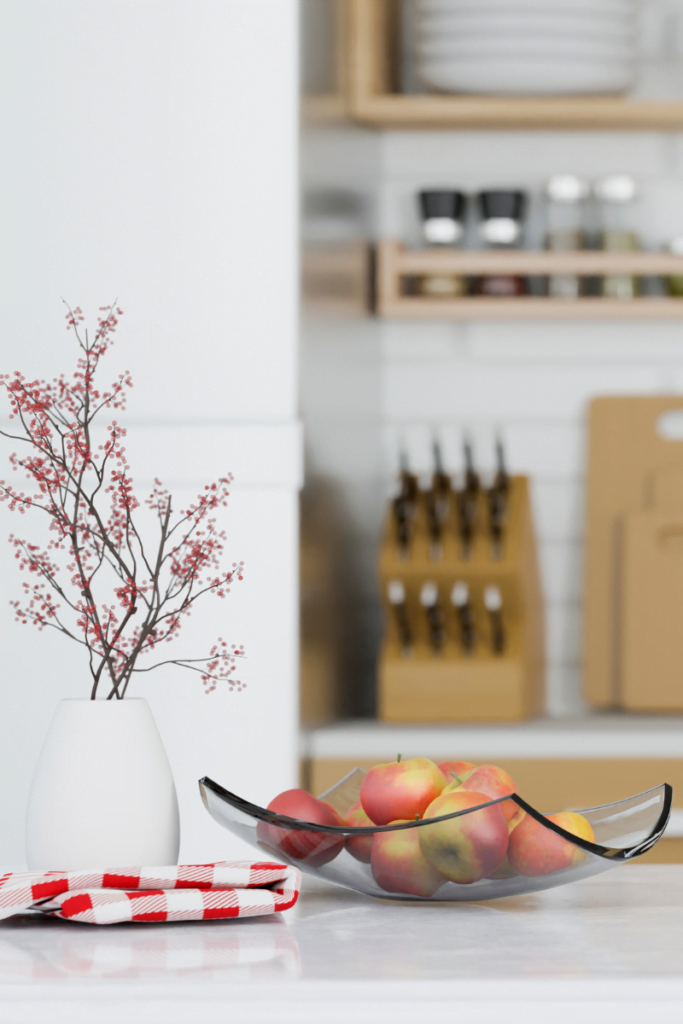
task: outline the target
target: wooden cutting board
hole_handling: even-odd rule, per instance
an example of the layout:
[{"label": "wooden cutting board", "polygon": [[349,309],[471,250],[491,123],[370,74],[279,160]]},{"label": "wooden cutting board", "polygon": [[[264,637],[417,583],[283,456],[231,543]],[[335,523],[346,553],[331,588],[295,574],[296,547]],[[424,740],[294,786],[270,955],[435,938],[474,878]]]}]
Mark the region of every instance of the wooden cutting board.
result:
[{"label": "wooden cutting board", "polygon": [[621,704],[625,709],[643,711],[683,711],[683,515],[664,511],[646,511],[628,514],[624,519],[622,557],[622,583],[620,629],[620,662],[619,671]]},{"label": "wooden cutting board", "polygon": [[[622,613],[627,607],[630,615],[638,615],[630,600],[622,601],[622,574],[624,563],[624,533],[627,515],[657,509],[683,511],[683,447],[683,436],[675,438],[675,420],[683,410],[683,395],[663,395],[650,397],[607,397],[594,399],[589,408],[588,427],[589,448],[588,453],[584,598],[584,693],[589,704],[601,708],[624,706],[625,697],[620,663],[627,653],[622,649]],[[634,700],[632,675],[628,692]],[[628,578],[634,579],[635,561]]]}]

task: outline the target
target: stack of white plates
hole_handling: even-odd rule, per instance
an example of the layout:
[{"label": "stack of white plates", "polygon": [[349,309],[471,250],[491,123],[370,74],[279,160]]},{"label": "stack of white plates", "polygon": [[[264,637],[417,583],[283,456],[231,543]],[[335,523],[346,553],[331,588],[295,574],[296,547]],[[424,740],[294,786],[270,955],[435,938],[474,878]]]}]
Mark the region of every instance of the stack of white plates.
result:
[{"label": "stack of white plates", "polygon": [[543,94],[548,95],[621,92],[633,85],[635,78],[636,24],[639,0],[417,0],[416,19],[416,61],[418,75],[428,87],[447,92],[472,92],[488,94]]}]

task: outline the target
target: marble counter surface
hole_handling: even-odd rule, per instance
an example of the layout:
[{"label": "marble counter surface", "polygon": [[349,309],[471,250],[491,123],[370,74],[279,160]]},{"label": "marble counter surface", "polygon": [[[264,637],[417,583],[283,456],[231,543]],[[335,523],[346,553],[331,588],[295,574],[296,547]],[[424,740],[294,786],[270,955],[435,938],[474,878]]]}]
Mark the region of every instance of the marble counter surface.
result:
[{"label": "marble counter surface", "polygon": [[378,901],[307,878],[298,906],[280,916],[240,921],[159,925],[123,925],[100,928],[25,915],[0,922],[0,1024],[191,1024],[352,1021],[356,1024],[440,1020],[478,1024],[539,1021],[620,1024],[652,1019],[678,1022],[683,1019],[683,866],[629,865],[579,883],[532,895],[479,904],[408,904]]}]

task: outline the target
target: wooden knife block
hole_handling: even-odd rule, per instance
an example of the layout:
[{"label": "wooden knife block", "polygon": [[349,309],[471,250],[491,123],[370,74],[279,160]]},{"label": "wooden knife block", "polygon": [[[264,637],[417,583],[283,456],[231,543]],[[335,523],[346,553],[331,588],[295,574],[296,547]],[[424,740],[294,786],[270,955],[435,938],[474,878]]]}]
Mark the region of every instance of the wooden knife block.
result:
[{"label": "wooden knife block", "polygon": [[[471,557],[464,558],[452,496],[439,559],[430,557],[430,544],[425,507],[420,501],[415,514],[408,557],[402,557],[391,512],[387,516],[379,560],[379,572],[385,608],[385,633],[378,662],[378,716],[390,722],[507,721],[526,719],[543,710],[544,653],[543,614],[527,477],[511,477],[502,556],[494,559],[489,532],[485,492],[480,497]],[[457,614],[450,600],[451,589],[458,580],[468,583],[475,619],[476,642],[472,653],[463,651]],[[420,603],[420,589],[427,580],[437,583],[447,639],[438,654],[432,650],[427,615]],[[389,580],[400,580],[405,586],[407,611],[413,636],[412,652],[403,654],[394,611],[386,596]],[[493,583],[500,589],[506,642],[502,654],[493,653],[490,620],[483,601],[484,587]]]}]

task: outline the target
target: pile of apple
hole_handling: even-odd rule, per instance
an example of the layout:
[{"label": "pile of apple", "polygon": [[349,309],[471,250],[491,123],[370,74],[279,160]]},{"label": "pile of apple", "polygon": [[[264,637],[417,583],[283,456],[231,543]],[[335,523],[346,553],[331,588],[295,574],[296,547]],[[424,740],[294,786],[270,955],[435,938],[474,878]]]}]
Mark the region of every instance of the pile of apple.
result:
[{"label": "pile of apple", "polygon": [[[446,881],[467,885],[484,878],[500,879],[521,875],[529,877],[547,875],[578,864],[585,860],[585,852],[538,822],[510,799],[467,814],[413,828],[346,836],[309,830],[297,830],[259,823],[258,839],[292,859],[318,867],[333,860],[344,848],[359,861],[369,864],[376,883],[387,892],[426,897],[434,895]],[[399,759],[372,767],[363,778],[359,802],[352,806],[343,818],[328,804],[301,790],[288,790],[270,802],[267,809],[312,824],[364,827],[404,824],[461,812],[518,791],[509,773],[493,765],[476,766],[464,761],[448,761],[438,764],[426,758]],[[594,843],[592,827],[583,816],[573,811],[546,816],[570,834]]]}]

